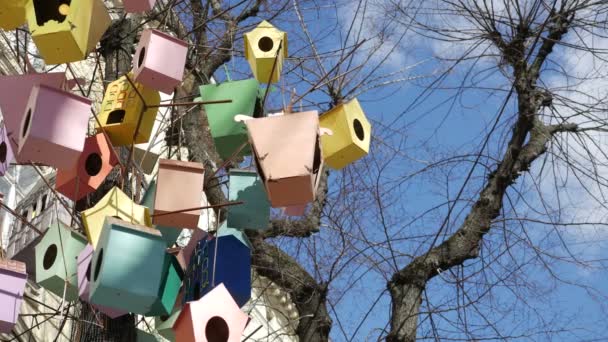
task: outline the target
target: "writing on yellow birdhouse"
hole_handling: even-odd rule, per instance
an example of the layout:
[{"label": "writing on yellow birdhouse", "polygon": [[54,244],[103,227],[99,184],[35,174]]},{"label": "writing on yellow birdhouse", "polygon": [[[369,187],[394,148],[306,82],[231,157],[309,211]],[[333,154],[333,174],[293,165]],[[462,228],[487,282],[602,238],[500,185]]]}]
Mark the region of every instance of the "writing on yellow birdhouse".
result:
[{"label": "writing on yellow birdhouse", "polygon": [[249,32],[244,34],[245,52],[245,57],[248,61],[250,65],[255,78],[262,83],[275,83],[279,81],[284,59],[288,56],[288,47],[287,34],[279,30],[266,21],[262,21],[255,29]]},{"label": "writing on yellow birdhouse", "polygon": [[[158,91],[148,88],[141,84],[133,81],[133,75],[130,73],[109,84],[102,103],[99,119],[101,126],[97,125],[97,132],[100,133],[103,129],[108,135],[114,146],[121,146],[148,142],[153,128],[156,115],[160,101],[160,95]],[[136,89],[131,85],[131,81],[135,85]],[[141,115],[141,122],[138,126]]]},{"label": "writing on yellow birdhouse", "polygon": [[34,42],[43,58],[47,64],[58,64],[79,61],[85,59],[88,53],[93,50],[111,23],[111,19],[103,0],[30,0],[26,7],[26,15],[29,28]]},{"label": "writing on yellow birdhouse", "polygon": [[332,168],[338,170],[368,154],[371,137],[371,125],[367,119],[357,99],[354,99],[348,102],[340,104],[320,116],[320,126],[333,130],[333,135],[325,135],[321,137],[321,141],[324,159],[326,164]]},{"label": "writing on yellow birdhouse", "polygon": [[128,196],[117,187],[114,187],[94,206],[82,212],[81,214],[86,234],[89,241],[94,248],[96,248],[101,234],[105,219],[108,216],[116,217],[133,224],[144,225],[148,227],[152,227],[152,223],[148,208],[134,203],[129,196]]},{"label": "writing on yellow birdhouse", "polygon": [[28,0],[3,0],[0,4],[0,28],[6,30],[12,30],[17,28],[22,25],[26,22],[25,9],[26,4]]}]

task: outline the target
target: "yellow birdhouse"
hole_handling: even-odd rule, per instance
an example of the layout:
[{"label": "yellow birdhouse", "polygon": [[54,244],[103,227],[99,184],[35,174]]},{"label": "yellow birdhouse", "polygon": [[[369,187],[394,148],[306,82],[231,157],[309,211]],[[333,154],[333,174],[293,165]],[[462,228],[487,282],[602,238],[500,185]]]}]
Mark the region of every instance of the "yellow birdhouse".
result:
[{"label": "yellow birdhouse", "polygon": [[116,217],[122,220],[135,224],[144,225],[148,227],[152,227],[152,223],[148,208],[134,203],[129,196],[128,196],[117,187],[114,187],[93,207],[84,211],[81,213],[86,235],[92,246],[96,249],[104,224],[105,218],[108,216]]},{"label": "yellow birdhouse", "polygon": [[[102,104],[99,116],[99,120],[103,128],[107,133],[114,146],[121,146],[148,142],[153,128],[160,101],[160,95],[158,91],[148,88],[141,84],[134,81],[131,72],[128,76],[137,88],[137,91],[133,88],[126,75],[113,82],[108,86]],[[140,125],[138,131],[137,128],[140,115],[142,116]],[[97,133],[103,131],[97,124]],[[138,134],[135,137],[136,129]],[[144,99],[145,103],[141,100]]]},{"label": "yellow birdhouse", "polygon": [[[262,21],[255,29],[249,32],[244,35],[245,51],[245,57],[248,61],[250,65],[255,78],[261,83],[275,83],[279,81],[284,60],[288,55],[288,47],[287,34],[279,30],[266,21]],[[276,65],[273,73],[273,66],[276,60]]]},{"label": "yellow birdhouse", "polygon": [[26,18],[25,11],[27,0],[2,0],[0,3],[0,28],[4,30],[12,30],[17,28],[22,25],[26,22]]},{"label": "yellow birdhouse", "polygon": [[367,119],[357,99],[354,99],[346,103],[343,103],[333,108],[319,117],[321,127],[332,129],[334,135],[322,135],[321,140],[324,160],[327,165],[334,169],[338,170],[368,154],[371,137],[371,125]]},{"label": "yellow birdhouse", "polygon": [[103,0],[30,0],[26,7],[27,22],[34,42],[43,58],[47,64],[58,64],[79,61],[85,59],[89,52],[93,50],[111,23],[111,19]]}]

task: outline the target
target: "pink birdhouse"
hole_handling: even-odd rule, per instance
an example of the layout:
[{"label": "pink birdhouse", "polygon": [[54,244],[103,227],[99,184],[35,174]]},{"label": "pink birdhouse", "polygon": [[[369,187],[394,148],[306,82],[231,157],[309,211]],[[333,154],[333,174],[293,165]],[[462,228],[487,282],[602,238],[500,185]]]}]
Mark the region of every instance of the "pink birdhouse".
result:
[{"label": "pink birdhouse", "polygon": [[24,263],[16,261],[4,260],[0,260],[0,333],[10,333],[17,321],[19,315],[27,278],[26,267]]},{"label": "pink birdhouse", "polygon": [[83,151],[77,163],[70,169],[58,170],[56,178],[56,189],[65,196],[75,201],[79,200],[88,194],[94,191],[100,186],[107,176],[118,163],[118,158],[111,145],[102,133],[86,138]]},{"label": "pink birdhouse", "polygon": [[148,87],[167,94],[171,94],[174,90],[182,81],[184,72],[188,49],[187,43],[158,30],[152,29],[147,29],[143,32],[133,60],[133,72],[135,81],[140,83]]},{"label": "pink birdhouse", "polygon": [[9,140],[8,133],[5,125],[0,128],[0,176],[4,176],[10,164],[14,157],[13,150]]},{"label": "pink birdhouse", "polygon": [[[92,260],[94,249],[92,245],[88,244],[79,255],[77,259],[78,267],[77,265],[78,273],[78,291],[80,299],[86,302],[89,302],[90,292],[91,260]],[[103,306],[93,305],[94,308],[113,319],[127,314],[128,313],[119,310]]]},{"label": "pink birdhouse", "polygon": [[[19,133],[20,125],[28,103],[29,97],[34,86],[39,85],[45,85],[50,87],[59,89],[63,88],[66,83],[66,76],[62,71],[57,73],[51,73],[31,74],[11,76],[0,76],[0,106],[13,152],[18,152]],[[18,154],[15,159],[19,160]]]},{"label": "pink birdhouse", "polygon": [[173,326],[175,334],[175,340],[181,342],[212,342],[216,341],[233,342],[239,342],[249,319],[246,314],[242,312],[223,284],[220,284],[211,291],[197,301],[189,302],[185,304],[179,316]]},{"label": "pink birdhouse", "polygon": [[34,87],[31,92],[21,124],[19,132],[19,154],[20,160],[42,163],[60,169],[68,169],[73,167],[77,162],[83,150],[87,131],[90,112],[91,101],[86,98],[75,95],[69,92],[42,85]]},{"label": "pink birdhouse", "polygon": [[[264,181],[268,196],[272,207],[287,207],[302,206],[314,201],[323,163],[319,140],[320,129],[317,111],[309,111],[254,119],[245,118],[245,121],[259,174]],[[242,120],[237,116],[234,120]]]},{"label": "pink birdhouse", "polygon": [[139,13],[151,10],[154,6],[156,2],[156,0],[123,0],[123,3],[125,12],[130,13]]}]

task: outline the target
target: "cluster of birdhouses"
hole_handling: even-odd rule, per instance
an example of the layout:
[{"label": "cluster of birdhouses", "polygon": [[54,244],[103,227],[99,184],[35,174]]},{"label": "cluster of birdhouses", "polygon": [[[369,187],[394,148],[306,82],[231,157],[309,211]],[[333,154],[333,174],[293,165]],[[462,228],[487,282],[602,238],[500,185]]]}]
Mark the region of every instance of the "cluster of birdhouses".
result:
[{"label": "cluster of birdhouses", "polygon": [[[12,161],[44,164],[57,169],[56,191],[74,202],[91,199],[120,163],[122,173],[133,169],[126,162],[141,163],[152,179],[140,201],[139,192],[128,195],[116,185],[90,207],[80,212],[83,234],[57,220],[46,231],[36,246],[36,283],[69,302],[79,298],[111,318],[131,313],[155,317],[157,331],[170,341],[239,341],[249,318],[241,310],[251,297],[251,244],[246,231],[260,231],[269,228],[272,208],[284,208],[287,215],[304,215],[307,205],[315,200],[324,165],[338,170],[366,155],[369,151],[371,126],[356,98],[338,105],[321,115],[316,110],[267,116],[263,105],[271,84],[279,82],[288,54],[287,34],[264,21],[245,35],[245,56],[251,67],[253,78],[204,85],[199,88],[200,97],[194,100],[203,107],[218,154],[231,168],[225,173],[204,174],[206,164],[154,157],[145,162],[145,153],[132,145],[149,142],[160,103],[160,93],[171,94],[181,84],[189,51],[187,42],[155,29],[144,29],[133,57],[131,71],[108,84],[96,118],[95,134],[88,136],[92,101],[71,92],[65,73],[30,74],[17,76],[0,76],[0,103],[5,123],[0,126],[0,175],[4,174]],[[102,0],[8,0],[0,4],[0,28],[11,29],[27,23],[40,54],[48,65],[83,60],[95,47],[110,24],[108,12]],[[0,332],[10,331],[16,321],[25,285],[26,274],[23,264],[0,260],[0,306]],[[200,229],[206,178],[226,177],[228,186],[225,220],[206,232]],[[131,14],[153,9],[156,0],[123,0],[125,10]],[[183,229],[192,230],[190,241],[183,248],[176,244]],[[128,146],[129,160],[119,159],[116,147]],[[239,157],[245,157],[252,167],[241,169],[234,167]]]}]

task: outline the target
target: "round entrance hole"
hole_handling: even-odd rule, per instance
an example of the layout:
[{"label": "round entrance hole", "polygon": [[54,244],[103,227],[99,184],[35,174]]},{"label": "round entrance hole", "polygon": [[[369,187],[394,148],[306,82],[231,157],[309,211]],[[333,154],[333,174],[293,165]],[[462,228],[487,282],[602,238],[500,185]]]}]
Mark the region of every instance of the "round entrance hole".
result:
[{"label": "round entrance hole", "polygon": [[33,110],[29,109],[24,120],[24,122],[22,132],[22,137],[25,137],[29,129],[31,119],[32,111]]},{"label": "round entrance hole", "polygon": [[87,158],[85,162],[85,170],[88,175],[92,177],[98,175],[102,168],[102,161],[101,156],[97,153],[91,153]]},{"label": "round entrance hole", "polygon": [[146,48],[145,47],[141,47],[143,48],[140,50],[138,61],[137,67],[140,68],[142,65],[144,61],[146,52]]},{"label": "round entrance hole", "polygon": [[358,119],[354,119],[353,124],[354,130],[356,135],[359,140],[363,141],[365,137],[365,135],[363,127],[361,123]]},{"label": "round entrance hole", "polygon": [[43,267],[46,271],[47,270],[51,268],[55,262],[57,255],[58,250],[56,245],[52,243],[47,249],[44,255],[43,260]]},{"label": "round entrance hole", "polygon": [[99,275],[103,260],[103,247],[99,252],[99,256],[97,257],[97,261],[95,267],[94,277],[94,281],[97,281]]},{"label": "round entrance hole", "polygon": [[0,143],[0,163],[4,163],[6,162],[7,150],[7,146],[5,142],[1,142],[3,143]]},{"label": "round entrance hole", "polygon": [[229,337],[229,328],[225,320],[218,316],[214,316],[208,321],[205,330],[205,334],[208,342],[227,342]]},{"label": "round entrance hole", "polygon": [[265,36],[261,38],[260,38],[258,42],[258,46],[260,50],[264,52],[268,52],[272,50],[274,46],[274,42],[273,41],[270,37]]}]

